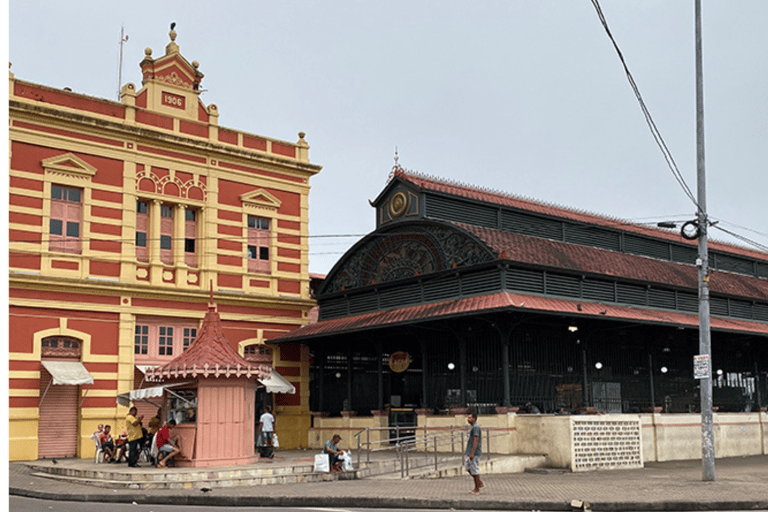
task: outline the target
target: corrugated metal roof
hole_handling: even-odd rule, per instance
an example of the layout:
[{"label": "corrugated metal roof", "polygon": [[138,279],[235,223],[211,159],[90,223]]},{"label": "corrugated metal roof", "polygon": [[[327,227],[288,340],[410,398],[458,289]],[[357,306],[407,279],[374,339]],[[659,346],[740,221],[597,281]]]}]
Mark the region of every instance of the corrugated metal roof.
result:
[{"label": "corrugated metal roof", "polygon": [[[642,282],[663,284],[668,287],[698,289],[698,274],[695,266],[647,257],[512,233],[507,231],[462,224],[456,224],[489,245],[502,259],[532,265],[633,280]],[[768,296],[768,280],[740,274],[710,270],[710,291],[719,294],[765,300]]]},{"label": "corrugated metal roof", "polygon": [[[299,341],[336,334],[348,333],[442,319],[501,310],[520,312],[567,314],[575,318],[591,317],[665,325],[698,327],[698,315],[671,311],[596,303],[575,300],[559,299],[505,292],[476,296],[430,304],[420,305],[370,313],[349,317],[327,320],[308,325],[272,340],[268,343]],[[768,324],[751,321],[711,317],[711,329],[715,330],[768,335]]]},{"label": "corrugated metal roof", "polygon": [[[675,242],[697,247],[697,242],[681,240],[678,233],[660,229],[643,226],[624,220],[572,209],[517,196],[501,192],[424,175],[405,170],[398,167],[392,174],[392,179],[399,178],[423,189],[464,198],[518,209],[554,217],[562,218],[594,225],[613,228]],[[768,254],[755,250],[714,240],[709,240],[709,248],[758,259],[768,262]]]}]

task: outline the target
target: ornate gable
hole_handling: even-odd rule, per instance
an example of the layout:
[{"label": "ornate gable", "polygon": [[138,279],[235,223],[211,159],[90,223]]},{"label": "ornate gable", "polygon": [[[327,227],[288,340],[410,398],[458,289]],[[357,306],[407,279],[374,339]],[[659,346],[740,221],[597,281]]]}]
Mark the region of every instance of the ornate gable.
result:
[{"label": "ornate gable", "polygon": [[260,209],[277,210],[281,206],[282,202],[273,195],[263,189],[258,189],[258,190],[244,194],[240,196],[243,206],[253,208]]},{"label": "ornate gable", "polygon": [[[176,117],[183,117],[193,120],[199,120],[199,111],[201,104],[199,99],[201,79],[205,76],[199,70],[199,65],[197,61],[190,62],[181,55],[179,46],[175,41],[177,34],[172,23],[169,35],[171,41],[166,47],[164,55],[156,59],[152,59],[152,51],[149,47],[145,49],[145,56],[141,63],[143,89],[135,95],[141,100],[137,102],[148,109]],[[216,109],[212,104],[211,108]]]},{"label": "ornate gable", "polygon": [[[381,227],[392,222],[413,220],[421,216],[420,195],[418,189],[408,182],[399,178],[393,174],[391,180],[382,192],[371,204],[376,210],[377,227]],[[400,169],[397,164],[394,169]]]},{"label": "ornate gable", "polygon": [[319,292],[320,295],[406,279],[460,267],[472,266],[497,259],[497,255],[484,243],[467,232],[456,227],[447,224],[422,221],[418,223],[400,224],[377,230],[356,244],[328,275]]},{"label": "ornate gable", "polygon": [[47,175],[48,174],[80,180],[84,179],[89,180],[96,174],[97,169],[72,153],[69,152],[64,154],[44,159],[41,163]]}]

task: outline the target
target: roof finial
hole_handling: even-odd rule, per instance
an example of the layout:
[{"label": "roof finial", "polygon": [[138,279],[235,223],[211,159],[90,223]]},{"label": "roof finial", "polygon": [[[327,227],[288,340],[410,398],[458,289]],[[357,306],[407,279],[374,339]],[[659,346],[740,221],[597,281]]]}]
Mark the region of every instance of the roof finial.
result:
[{"label": "roof finial", "polygon": [[171,40],[169,44],[166,47],[166,55],[170,55],[172,53],[179,53],[179,46],[175,42],[177,35],[175,30],[176,22],[171,22],[169,36]]}]

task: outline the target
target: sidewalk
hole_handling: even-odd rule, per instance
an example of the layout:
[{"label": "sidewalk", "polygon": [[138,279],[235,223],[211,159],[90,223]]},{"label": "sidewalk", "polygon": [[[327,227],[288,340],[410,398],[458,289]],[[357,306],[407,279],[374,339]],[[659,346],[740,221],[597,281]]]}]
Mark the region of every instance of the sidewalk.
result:
[{"label": "sidewalk", "polygon": [[[768,455],[715,460],[715,482],[701,482],[701,460],[651,463],[640,469],[577,473],[551,472],[484,475],[485,488],[480,495],[467,494],[472,486],[470,476],[435,479],[374,478],[235,487],[217,487],[205,492],[200,489],[141,489],[99,487],[32,475],[30,464],[51,465],[51,461],[9,463],[9,494],[37,498],[73,501],[120,502],[147,504],[210,505],[231,507],[248,506],[341,507],[428,508],[494,510],[570,510],[571,500],[587,500],[595,511],[688,510],[768,510]],[[280,451],[272,462],[260,461],[255,466],[267,468],[310,465],[314,452]],[[110,471],[135,472],[123,465],[95,465],[92,459],[65,459],[57,464],[91,470],[110,466]],[[161,471],[147,468],[142,471]]]}]

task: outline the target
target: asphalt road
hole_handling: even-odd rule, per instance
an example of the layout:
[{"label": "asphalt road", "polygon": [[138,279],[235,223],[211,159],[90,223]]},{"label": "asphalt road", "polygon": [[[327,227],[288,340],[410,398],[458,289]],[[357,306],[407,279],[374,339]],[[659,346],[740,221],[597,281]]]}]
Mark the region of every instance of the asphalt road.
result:
[{"label": "asphalt road", "polygon": [[[182,512],[222,512],[227,509],[220,507],[199,507],[179,506],[130,504],[108,503],[70,502],[50,500],[43,500],[11,496],[9,511],[14,512]],[[306,508],[248,507],[244,508],[237,508],[237,512],[392,512],[392,509],[377,509],[367,508],[363,509],[347,508]],[[420,512],[418,509],[409,512]],[[436,512],[434,508],[428,512]]]}]

